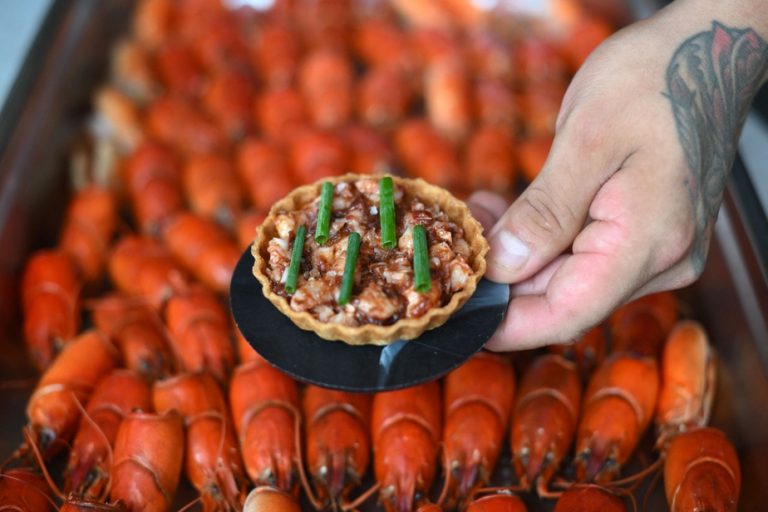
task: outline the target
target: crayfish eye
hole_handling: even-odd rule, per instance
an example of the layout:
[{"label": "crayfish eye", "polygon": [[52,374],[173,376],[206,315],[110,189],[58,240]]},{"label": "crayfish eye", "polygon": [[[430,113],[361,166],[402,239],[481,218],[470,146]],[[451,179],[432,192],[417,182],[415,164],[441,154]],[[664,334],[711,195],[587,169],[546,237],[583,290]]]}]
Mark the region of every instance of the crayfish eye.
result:
[{"label": "crayfish eye", "polygon": [[520,453],[516,456],[524,463],[522,464],[527,465],[529,461],[530,455],[530,449],[528,446],[524,446],[519,452]]},{"label": "crayfish eye", "polygon": [[263,482],[265,482],[270,485],[276,485],[275,476],[271,468],[267,468],[262,472],[260,480]]},{"label": "crayfish eye", "polygon": [[56,434],[52,429],[46,428],[40,428],[37,432],[37,442],[39,447],[44,451],[49,448],[56,438]]}]

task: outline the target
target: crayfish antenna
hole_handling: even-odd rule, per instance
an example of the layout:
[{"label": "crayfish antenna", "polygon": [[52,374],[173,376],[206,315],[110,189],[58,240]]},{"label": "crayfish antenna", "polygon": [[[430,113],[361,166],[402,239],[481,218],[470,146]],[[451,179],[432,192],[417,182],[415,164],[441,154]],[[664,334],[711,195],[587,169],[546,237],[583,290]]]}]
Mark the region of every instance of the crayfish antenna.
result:
[{"label": "crayfish antenna", "polygon": [[439,496],[436,502],[437,505],[442,506],[444,505],[448,495],[450,491],[450,483],[451,479],[450,476],[450,472],[446,472],[446,475],[444,483]]},{"label": "crayfish antenna", "polygon": [[304,466],[304,453],[302,441],[302,428],[301,416],[298,411],[294,411],[295,421],[295,435],[296,457],[296,468],[297,466],[300,481],[310,503],[315,510],[321,510],[325,508],[325,504],[320,501],[309,482]]},{"label": "crayfish antenna", "polygon": [[37,462],[46,481],[53,493],[63,501],[65,500],[64,494],[54,481],[49,473],[45,463],[45,460],[35,440],[34,435],[30,427],[24,427],[22,433],[26,443],[32,451],[33,455]]},{"label": "crayfish antenna", "polygon": [[[100,438],[106,448],[108,462],[107,467],[111,467],[113,456],[113,451],[109,440],[103,430],[94,420],[79,400],[75,399],[74,403],[81,413],[82,417],[95,431]],[[69,487],[71,491],[76,484],[70,483],[73,480],[80,483],[76,489],[79,493],[84,494],[86,490],[94,481],[87,482],[87,476],[78,476],[83,474],[86,468],[80,468],[78,464],[73,472],[76,476],[72,478],[72,472],[65,481],[65,489]],[[99,501],[105,501],[108,495],[111,485],[111,470],[106,473],[106,481],[103,488],[96,499]]]},{"label": "crayfish antenna", "polygon": [[621,487],[629,485],[628,489],[633,492],[644,480],[647,477],[651,474],[658,471],[663,463],[665,456],[662,454],[656,461],[637,473],[619,480],[615,480],[611,482],[611,486]]},{"label": "crayfish antenna", "polygon": [[547,483],[545,479],[541,477],[538,477],[536,485],[536,490],[537,494],[540,498],[547,499],[557,499],[562,495],[563,491],[552,491],[547,487]]},{"label": "crayfish antenna", "polygon": [[644,495],[642,503],[642,511],[647,512],[649,499],[657,485],[663,473],[662,471],[658,471],[654,476],[649,485]]},{"label": "crayfish antenna", "polygon": [[202,496],[198,496],[198,497],[194,499],[179,509],[178,512],[185,512],[190,509],[195,505],[198,503],[202,503],[203,502],[203,498]]},{"label": "crayfish antenna", "polygon": [[377,482],[365,491],[354,500],[350,502],[341,501],[340,507],[343,512],[351,512],[368,500],[374,494],[380,489],[380,484]]}]

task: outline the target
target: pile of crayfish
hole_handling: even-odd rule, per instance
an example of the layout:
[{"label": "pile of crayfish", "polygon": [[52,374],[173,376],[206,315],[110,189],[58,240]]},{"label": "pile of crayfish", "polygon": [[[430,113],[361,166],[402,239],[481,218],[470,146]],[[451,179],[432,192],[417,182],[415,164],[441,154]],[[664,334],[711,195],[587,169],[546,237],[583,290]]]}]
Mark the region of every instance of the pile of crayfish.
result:
[{"label": "pile of crayfish", "polygon": [[[516,184],[533,178],[547,155],[566,82],[594,46],[610,34],[610,28],[573,6],[549,29],[527,19],[513,20],[503,31],[493,30],[494,18],[468,2],[311,0],[277,0],[270,9],[234,8],[222,0],[139,0],[131,33],[114,48],[110,81],[96,92],[89,143],[74,148],[71,167],[74,189],[56,245],[32,253],[20,282],[24,342],[40,375],[27,405],[23,442],[0,469],[0,509],[165,511],[177,506],[216,510],[325,510],[354,510],[376,501],[389,511],[522,510],[535,496],[556,504],[555,510],[622,510],[634,505],[637,486],[662,474],[670,510],[735,510],[741,482],[737,457],[726,436],[706,426],[712,399],[715,361],[703,330],[696,323],[680,320],[678,300],[666,292],[630,303],[576,344],[539,353],[510,356],[481,353],[441,381],[376,395],[353,394],[300,385],[262,360],[235,329],[225,299],[233,268],[270,205],[298,185],[341,173],[402,172],[445,186],[461,197],[480,187],[512,196]],[[655,423],[657,460],[636,474],[621,474],[651,423]],[[507,445],[514,471],[502,478],[495,469]],[[198,497],[180,504],[182,473]]]}]

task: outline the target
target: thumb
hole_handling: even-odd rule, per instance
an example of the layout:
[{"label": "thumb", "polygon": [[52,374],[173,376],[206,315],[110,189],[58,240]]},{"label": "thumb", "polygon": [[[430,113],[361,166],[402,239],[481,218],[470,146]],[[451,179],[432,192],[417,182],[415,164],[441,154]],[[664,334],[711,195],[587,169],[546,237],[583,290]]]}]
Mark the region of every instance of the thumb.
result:
[{"label": "thumb", "polygon": [[596,136],[586,137],[567,127],[556,139],[547,161],[539,175],[503,215],[490,231],[488,238],[491,247],[488,257],[487,277],[495,282],[514,283],[529,278],[570,247],[574,239],[585,224],[590,205],[601,185],[618,167],[611,156],[601,149]]}]

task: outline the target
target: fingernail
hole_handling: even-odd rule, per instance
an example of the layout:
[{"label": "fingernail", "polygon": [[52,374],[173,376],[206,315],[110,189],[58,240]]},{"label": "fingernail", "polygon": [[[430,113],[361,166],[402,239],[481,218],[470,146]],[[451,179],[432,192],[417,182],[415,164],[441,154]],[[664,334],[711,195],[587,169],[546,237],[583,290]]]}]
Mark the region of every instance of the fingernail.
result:
[{"label": "fingernail", "polygon": [[503,229],[494,234],[491,244],[491,249],[489,254],[489,258],[499,265],[511,271],[515,271],[524,265],[530,255],[530,250],[521,240],[508,231]]}]

